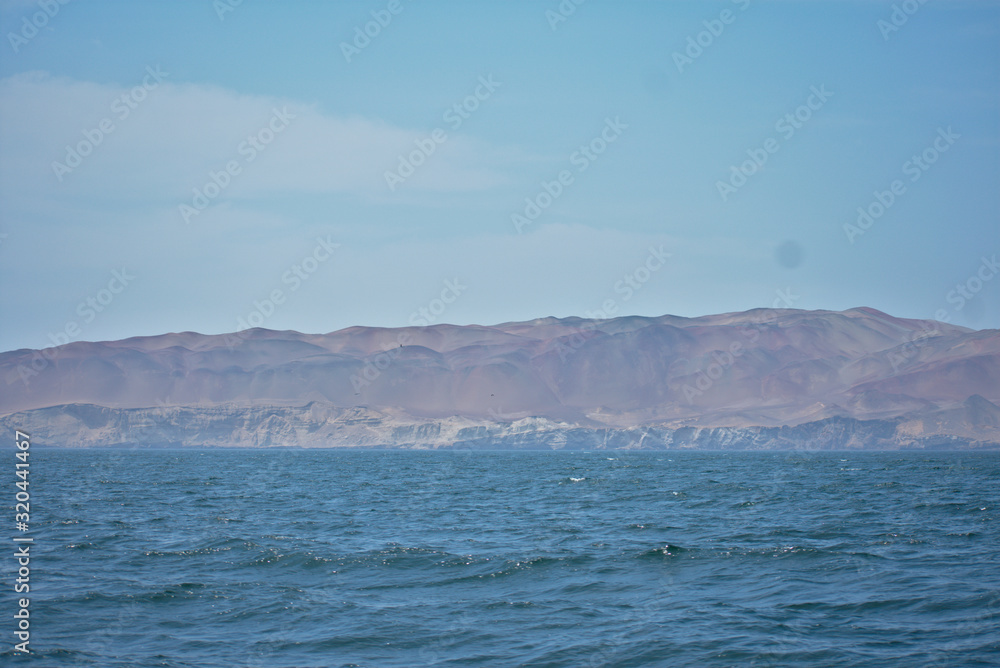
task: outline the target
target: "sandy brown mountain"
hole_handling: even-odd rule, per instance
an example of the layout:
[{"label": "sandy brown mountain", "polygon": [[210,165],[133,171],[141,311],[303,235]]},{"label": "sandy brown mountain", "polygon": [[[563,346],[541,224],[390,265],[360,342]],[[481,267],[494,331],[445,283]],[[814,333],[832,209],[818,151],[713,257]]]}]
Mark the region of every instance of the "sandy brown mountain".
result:
[{"label": "sandy brown mountain", "polygon": [[898,319],[867,307],[843,311],[759,310],[699,317],[623,317],[600,321],[550,318],[491,326],[438,326],[398,329],[354,327],[322,335],[256,329],[228,335],[172,334],[96,343],[77,342],[44,351],[20,350],[0,354],[0,373],[5,389],[0,405],[0,422],[32,429],[53,445],[361,445],[391,447],[880,447],[1000,447],[1000,330],[977,331],[933,321]]}]

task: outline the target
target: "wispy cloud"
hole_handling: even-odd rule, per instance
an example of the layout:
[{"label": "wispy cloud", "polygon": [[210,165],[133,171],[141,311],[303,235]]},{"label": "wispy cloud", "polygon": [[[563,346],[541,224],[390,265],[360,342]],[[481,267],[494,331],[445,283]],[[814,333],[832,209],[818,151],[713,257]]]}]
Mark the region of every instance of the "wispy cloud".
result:
[{"label": "wispy cloud", "polygon": [[[347,192],[383,196],[387,191],[384,176],[430,129],[400,128],[374,118],[330,116],[313,104],[267,96],[242,95],[221,87],[171,82],[166,71],[162,83],[136,96],[131,88],[51,76],[43,72],[30,72],[0,80],[0,140],[6,148],[0,156],[0,173],[7,198],[35,200],[48,197],[146,201],[151,202],[185,201],[231,161],[238,160],[241,168],[218,201],[276,194]],[[454,136],[439,148],[404,186],[408,190],[450,191],[481,190],[503,182],[506,177],[493,166],[510,162],[510,152],[465,136]],[[287,118],[287,126],[271,139],[267,127],[276,112]],[[68,173],[60,168],[82,141],[85,155]],[[268,141],[258,151],[247,145],[247,140],[258,136]],[[139,69],[135,83],[141,88],[147,72]]]}]

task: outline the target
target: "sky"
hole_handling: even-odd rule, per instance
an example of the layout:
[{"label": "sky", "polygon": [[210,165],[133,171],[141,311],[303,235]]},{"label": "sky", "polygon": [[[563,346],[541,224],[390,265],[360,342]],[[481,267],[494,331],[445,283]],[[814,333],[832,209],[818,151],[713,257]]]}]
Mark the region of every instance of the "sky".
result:
[{"label": "sky", "polygon": [[1000,327],[1000,113],[1000,3],[986,0],[629,2],[603,0],[286,2],[223,0],[136,2],[2,0],[0,18],[0,351],[182,331],[223,334],[252,326],[320,333],[357,325],[492,324],[551,316],[700,315],[758,308],[844,309],[866,305],[903,318],[934,318],[977,329]]}]

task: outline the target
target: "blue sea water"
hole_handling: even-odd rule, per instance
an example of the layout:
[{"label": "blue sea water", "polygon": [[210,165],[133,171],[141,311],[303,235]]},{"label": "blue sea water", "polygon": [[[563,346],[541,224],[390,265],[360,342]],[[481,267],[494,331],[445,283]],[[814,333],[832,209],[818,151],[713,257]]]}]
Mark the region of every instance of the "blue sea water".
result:
[{"label": "blue sea water", "polygon": [[[246,450],[86,451],[34,448],[32,452],[32,657],[12,656],[13,622],[5,612],[3,665],[133,667],[336,666],[994,666],[1000,664],[1000,522],[1000,453],[468,452]],[[16,571],[11,548],[4,551],[5,581]],[[5,584],[4,609],[14,606]]]}]

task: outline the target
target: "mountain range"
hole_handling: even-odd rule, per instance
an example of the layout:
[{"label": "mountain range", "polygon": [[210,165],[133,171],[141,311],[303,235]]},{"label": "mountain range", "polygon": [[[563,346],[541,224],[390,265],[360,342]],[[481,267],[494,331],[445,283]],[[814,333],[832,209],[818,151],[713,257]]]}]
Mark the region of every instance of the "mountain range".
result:
[{"label": "mountain range", "polygon": [[34,441],[50,445],[135,447],[190,446],[250,446],[458,448],[812,448],[1000,448],[1000,330],[974,330],[935,321],[896,318],[869,307],[843,311],[763,309],[698,317],[547,318],[489,326],[353,327],[322,335],[254,328],[222,336],[183,332],[105,342],[75,342],[43,350],[23,349],[0,354],[0,424],[32,433]]}]

